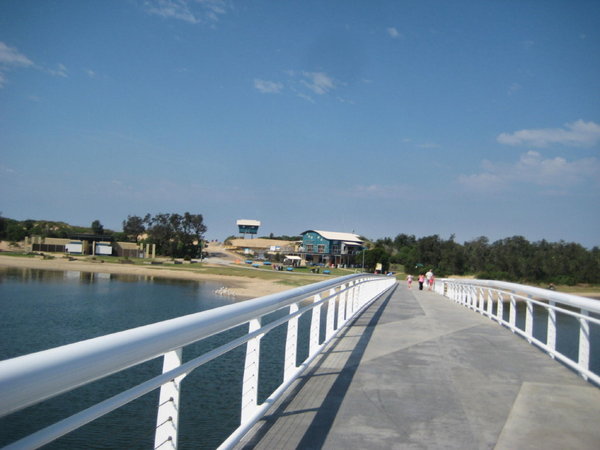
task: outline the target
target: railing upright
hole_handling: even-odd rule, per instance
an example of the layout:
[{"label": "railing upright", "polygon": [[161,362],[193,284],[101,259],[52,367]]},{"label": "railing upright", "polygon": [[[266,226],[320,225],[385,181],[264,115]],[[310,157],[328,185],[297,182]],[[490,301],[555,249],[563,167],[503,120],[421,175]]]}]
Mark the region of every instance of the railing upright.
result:
[{"label": "railing upright", "polygon": [[555,356],[554,353],[556,349],[556,312],[555,308],[557,303],[550,301],[549,302],[550,307],[548,311],[546,344],[549,350],[549,354],[554,360]]},{"label": "railing upright", "polygon": [[329,299],[327,304],[326,329],[326,336],[325,338],[327,342],[332,337],[335,330],[334,326],[335,316],[336,309],[338,296],[336,294],[336,289],[332,288],[329,292],[330,299]]},{"label": "railing upright", "polygon": [[[312,309],[312,314],[310,330],[309,353],[309,357],[315,355],[318,351],[319,346],[320,330],[321,308],[321,303]],[[314,295],[313,303],[318,303],[321,299],[321,294]]]},{"label": "railing upright", "polygon": [[498,323],[502,323],[503,322],[504,304],[504,298],[502,292],[498,291],[497,296],[498,294],[497,303],[497,319]]},{"label": "railing upright", "polygon": [[[298,332],[298,323],[299,317],[295,316],[288,321],[287,326],[284,369],[284,381],[287,381],[291,379],[295,373],[297,366],[297,360]],[[298,303],[294,303],[289,306],[289,314],[292,315],[296,313],[299,309]]]},{"label": "railing upright", "polygon": [[[259,366],[260,360],[260,341],[263,335],[261,334],[247,341],[242,387],[241,416],[241,420],[242,424],[248,422],[256,412],[257,405],[258,391]],[[257,318],[249,321],[249,327],[248,334],[253,333],[261,328],[261,319]]]},{"label": "railing upright", "polygon": [[339,300],[337,320],[336,329],[340,329],[345,323],[346,307],[348,296],[348,292],[347,288],[349,288],[349,284],[345,284],[341,286],[341,295],[339,296]]},{"label": "railing upright", "polygon": [[583,317],[580,317],[578,321],[580,325],[579,337],[578,362],[579,367],[585,371],[585,372],[582,372],[582,376],[587,380],[586,372],[589,371],[589,364],[590,342],[590,330],[589,321],[585,319],[589,316],[589,312],[582,309],[580,312]]},{"label": "railing upright", "polygon": [[525,330],[526,338],[530,344],[532,342],[533,334],[533,304],[531,301],[531,296],[530,294],[526,300],[526,307],[525,326]]},{"label": "railing upright", "polygon": [[516,317],[517,313],[516,300],[514,293],[510,293],[510,301],[509,322],[509,326],[511,330],[511,331],[515,332],[516,326]]},{"label": "railing upright", "polygon": [[[177,448],[180,396],[180,386],[181,382],[185,376],[185,374],[173,379],[162,385],[160,389],[155,438],[155,448],[168,448],[163,446],[169,444],[170,447]],[[181,366],[182,360],[182,349],[179,348],[165,354],[163,358],[163,374]]]}]

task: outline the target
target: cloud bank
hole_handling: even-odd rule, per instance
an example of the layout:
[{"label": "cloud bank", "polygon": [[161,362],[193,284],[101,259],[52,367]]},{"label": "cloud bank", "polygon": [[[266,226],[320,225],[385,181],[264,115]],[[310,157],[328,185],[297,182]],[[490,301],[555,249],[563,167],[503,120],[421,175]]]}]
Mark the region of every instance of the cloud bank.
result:
[{"label": "cloud bank", "polygon": [[502,133],[497,137],[497,141],[503,144],[512,145],[529,145],[540,148],[548,147],[554,144],[570,146],[591,147],[600,141],[600,125],[593,122],[586,122],[581,119],[575,122],[566,124],[564,128],[548,129],[526,129],[517,131],[513,133]]},{"label": "cloud bank", "polygon": [[596,158],[587,158],[571,161],[561,157],[545,158],[537,151],[529,151],[521,155],[517,163],[511,164],[494,163],[489,161],[483,161],[483,173],[459,176],[459,183],[470,189],[486,191],[495,190],[504,190],[517,184],[524,184],[565,189],[591,180],[600,181],[600,161]]}]

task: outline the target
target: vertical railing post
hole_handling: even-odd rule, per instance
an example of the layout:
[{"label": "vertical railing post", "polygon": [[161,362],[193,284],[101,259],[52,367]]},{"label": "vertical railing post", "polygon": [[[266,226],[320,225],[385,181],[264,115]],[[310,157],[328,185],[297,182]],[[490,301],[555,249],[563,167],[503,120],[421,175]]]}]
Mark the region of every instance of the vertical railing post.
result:
[{"label": "vertical railing post", "polygon": [[[589,370],[590,337],[590,331],[589,322],[583,317],[579,318],[580,326],[579,340],[578,363],[579,368],[585,371]],[[589,316],[589,311],[581,309],[580,313],[585,317]],[[581,372],[582,377],[587,380],[587,376],[585,373]]]},{"label": "vertical railing post", "polygon": [[[293,375],[297,366],[297,343],[298,339],[297,335],[298,329],[298,323],[299,317],[297,316],[287,321],[287,330],[285,351],[284,372],[284,381],[289,380]],[[299,307],[297,303],[292,303],[289,308],[289,313],[292,314],[298,311]]]},{"label": "vertical railing post", "polygon": [[[160,390],[157,417],[154,448],[159,449],[177,448],[179,407],[180,401],[180,384],[185,375],[182,375],[162,385]],[[165,353],[163,360],[163,374],[180,366],[182,362],[182,348]]]},{"label": "vertical railing post", "polygon": [[363,282],[357,282],[354,292],[352,311],[353,316],[358,309],[360,304],[360,303],[364,290],[365,287]]},{"label": "vertical railing post", "polygon": [[[247,343],[242,388],[241,415],[241,424],[247,422],[253,415],[257,408],[259,367],[260,355],[260,341],[262,335],[251,339]],[[249,328],[248,332],[251,333],[261,328],[261,318],[257,318],[249,321]]]},{"label": "vertical railing post", "polygon": [[[309,354],[309,356],[313,356],[316,353],[319,346],[320,328],[321,304],[312,308],[312,313],[310,329]],[[317,303],[321,300],[321,296],[318,294],[314,296],[313,303]]]},{"label": "vertical railing post", "polygon": [[515,332],[516,324],[516,300],[514,294],[510,294],[510,302],[509,321],[509,325],[512,331]]},{"label": "vertical railing post", "polygon": [[531,295],[529,295],[526,301],[526,309],[525,328],[526,338],[530,344],[532,342],[531,339],[533,336],[533,303],[530,301]]},{"label": "vertical railing post", "polygon": [[488,289],[487,294],[487,309],[488,315],[491,319],[492,318],[493,310],[493,297],[492,290],[490,289]]},{"label": "vertical railing post", "polygon": [[336,289],[332,288],[329,292],[329,296],[330,298],[327,303],[326,329],[326,336],[325,338],[327,342],[333,334],[335,330],[334,326],[335,324],[334,319],[335,321],[335,313],[337,305],[338,295],[336,295]]},{"label": "vertical railing post", "polygon": [[552,301],[549,301],[548,315],[547,324],[547,335],[546,344],[549,349],[550,355],[554,360],[555,357],[554,353],[556,349],[556,311],[554,308],[556,303]]},{"label": "vertical railing post", "polygon": [[336,329],[340,329],[344,325],[346,317],[346,306],[348,298],[349,292],[349,285],[345,284],[341,286],[341,291],[343,292],[339,297],[339,303],[337,321]]},{"label": "vertical railing post", "polygon": [[501,292],[498,292],[498,296],[497,303],[498,301],[497,308],[497,319],[500,324],[504,321],[503,316],[503,300],[504,300],[503,296]]}]

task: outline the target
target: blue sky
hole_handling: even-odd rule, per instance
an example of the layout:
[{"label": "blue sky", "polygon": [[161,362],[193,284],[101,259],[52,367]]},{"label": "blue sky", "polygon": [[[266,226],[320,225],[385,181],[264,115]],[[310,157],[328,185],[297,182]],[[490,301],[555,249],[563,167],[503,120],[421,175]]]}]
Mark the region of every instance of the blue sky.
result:
[{"label": "blue sky", "polygon": [[7,218],[61,220],[88,227],[97,218],[105,227],[119,230],[126,216],[187,211],[204,215],[209,239],[222,239],[236,232],[235,221],[240,218],[262,220],[261,234],[297,234],[308,229],[355,232],[373,239],[405,233],[421,236],[436,234],[462,242],[484,235],[493,240],[520,234],[533,241],[541,239],[575,241],[590,247],[600,244],[600,1],[240,1],[202,0],[54,1],[4,0],[0,7],[0,210]]}]

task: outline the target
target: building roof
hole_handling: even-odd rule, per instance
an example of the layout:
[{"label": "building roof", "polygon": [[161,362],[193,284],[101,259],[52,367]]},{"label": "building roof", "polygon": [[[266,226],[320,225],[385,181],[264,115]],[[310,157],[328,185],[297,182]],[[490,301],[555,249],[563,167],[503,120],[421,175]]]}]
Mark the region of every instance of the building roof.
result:
[{"label": "building roof", "polygon": [[311,231],[322,235],[325,239],[332,240],[340,241],[355,242],[362,243],[363,241],[360,236],[353,233],[337,232],[326,231],[316,230],[308,230],[300,234],[303,235]]},{"label": "building roof", "polygon": [[235,223],[239,226],[260,226],[261,224],[261,222],[257,220],[252,220],[240,219]]},{"label": "building roof", "polygon": [[229,241],[232,246],[240,248],[265,249],[269,249],[274,246],[279,247],[294,247],[294,241],[276,240],[273,239],[257,238],[254,239],[232,239]]}]

